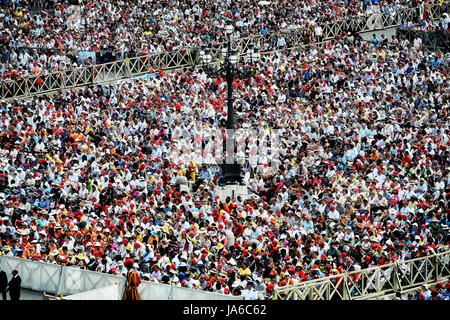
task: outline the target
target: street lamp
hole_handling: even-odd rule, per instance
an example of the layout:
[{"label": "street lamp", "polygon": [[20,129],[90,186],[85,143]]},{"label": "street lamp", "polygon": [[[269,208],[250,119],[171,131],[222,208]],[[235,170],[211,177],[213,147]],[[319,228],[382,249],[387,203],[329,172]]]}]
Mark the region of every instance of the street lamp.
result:
[{"label": "street lamp", "polygon": [[[227,138],[227,146],[233,146],[226,149],[232,153],[227,155],[229,161],[223,161],[222,168],[222,173],[221,184],[231,184],[242,183],[241,169],[241,165],[235,161],[234,150],[235,143],[234,142],[235,118],[233,102],[233,81],[237,78],[244,80],[251,78],[255,73],[254,63],[258,61],[260,57],[259,53],[253,44],[249,44],[247,52],[238,54],[237,50],[232,48],[232,44],[231,35],[234,30],[233,25],[229,19],[225,27],[225,32],[227,35],[227,46],[221,49],[220,53],[223,58],[222,62],[217,66],[210,65],[213,59],[210,48],[203,46],[200,51],[200,59],[202,63],[202,69],[211,77],[215,78],[220,76],[226,79],[227,83],[227,116],[226,127],[228,135]],[[246,56],[245,60],[246,64],[240,63],[242,54]]]}]

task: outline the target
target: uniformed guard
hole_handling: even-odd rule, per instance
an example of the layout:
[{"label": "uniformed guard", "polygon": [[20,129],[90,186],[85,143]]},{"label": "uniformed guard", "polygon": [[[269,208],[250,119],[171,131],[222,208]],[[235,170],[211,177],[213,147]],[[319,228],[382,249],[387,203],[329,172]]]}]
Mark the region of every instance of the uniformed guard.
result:
[{"label": "uniformed guard", "polygon": [[127,282],[125,294],[125,300],[139,300],[139,296],[137,288],[140,283],[140,280],[138,274],[135,269],[133,269],[134,265],[133,261],[131,259],[127,259],[125,262],[125,266],[128,270],[126,278],[127,278]]}]

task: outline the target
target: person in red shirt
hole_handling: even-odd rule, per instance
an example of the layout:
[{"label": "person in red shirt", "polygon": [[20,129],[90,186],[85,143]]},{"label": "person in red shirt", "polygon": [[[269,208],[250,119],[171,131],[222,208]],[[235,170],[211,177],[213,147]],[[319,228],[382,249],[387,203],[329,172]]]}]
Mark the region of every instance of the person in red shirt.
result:
[{"label": "person in red shirt", "polygon": [[96,257],[96,258],[102,255],[103,253],[103,251],[102,250],[99,242],[96,242],[92,251],[92,255]]},{"label": "person in red shirt", "polygon": [[233,224],[232,231],[236,238],[242,235],[244,231],[244,227],[235,219],[233,219]]}]

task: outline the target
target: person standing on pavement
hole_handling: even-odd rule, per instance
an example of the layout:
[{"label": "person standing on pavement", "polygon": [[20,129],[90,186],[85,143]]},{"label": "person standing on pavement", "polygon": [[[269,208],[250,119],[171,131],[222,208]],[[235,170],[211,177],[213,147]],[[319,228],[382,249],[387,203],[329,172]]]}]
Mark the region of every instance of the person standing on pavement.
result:
[{"label": "person standing on pavement", "polygon": [[6,272],[2,270],[0,270],[0,291],[2,294],[3,301],[6,301],[7,299],[6,290],[8,283]]},{"label": "person standing on pavement", "polygon": [[127,288],[125,294],[125,300],[139,300],[139,296],[137,288],[140,283],[140,280],[138,275],[134,267],[133,261],[129,258],[124,264],[128,271],[127,276]]},{"label": "person standing on pavement", "polygon": [[17,301],[21,298],[20,297],[21,279],[19,275],[17,270],[13,270],[12,273],[13,277],[12,278],[9,282],[8,284],[7,291],[9,291],[11,301]]}]

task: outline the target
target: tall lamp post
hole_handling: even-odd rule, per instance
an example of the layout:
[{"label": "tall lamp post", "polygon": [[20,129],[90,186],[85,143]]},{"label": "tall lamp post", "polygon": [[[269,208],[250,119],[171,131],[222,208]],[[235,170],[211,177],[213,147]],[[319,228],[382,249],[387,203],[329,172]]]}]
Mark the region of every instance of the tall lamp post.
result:
[{"label": "tall lamp post", "polygon": [[210,76],[214,78],[219,76],[226,79],[227,83],[227,114],[226,129],[228,135],[226,139],[227,149],[227,159],[223,159],[222,166],[222,171],[221,184],[238,184],[242,183],[241,166],[236,160],[234,154],[235,115],[233,103],[233,81],[237,78],[244,80],[248,79],[254,75],[255,71],[253,64],[260,59],[260,54],[253,44],[250,44],[246,54],[246,60],[247,64],[240,63],[240,54],[232,46],[231,35],[234,29],[230,21],[228,21],[225,27],[225,31],[227,35],[227,46],[222,49],[221,53],[224,59],[218,66],[214,66],[210,65],[212,61],[211,49],[203,45],[200,53],[200,57],[202,64],[202,69]]}]

